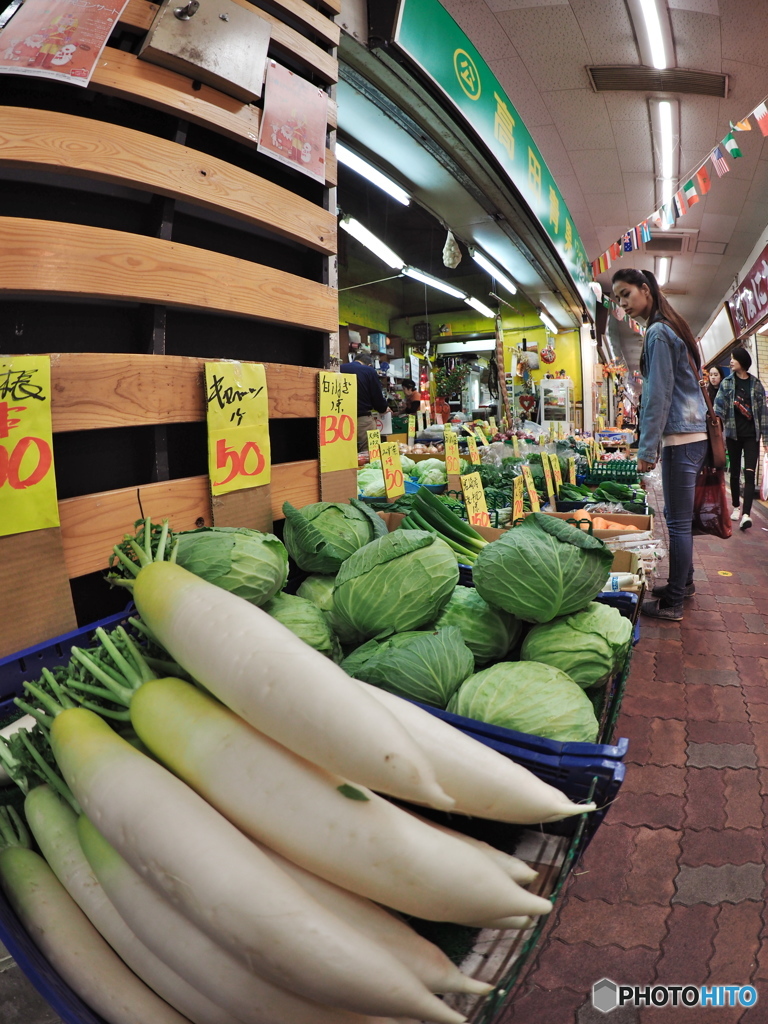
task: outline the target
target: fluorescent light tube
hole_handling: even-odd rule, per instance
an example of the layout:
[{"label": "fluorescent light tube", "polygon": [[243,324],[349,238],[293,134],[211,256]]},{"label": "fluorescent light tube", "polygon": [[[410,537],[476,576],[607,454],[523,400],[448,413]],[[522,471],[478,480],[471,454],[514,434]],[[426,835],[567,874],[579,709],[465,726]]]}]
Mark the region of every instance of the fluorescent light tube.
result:
[{"label": "fluorescent light tube", "polygon": [[410,204],[410,197],[406,191],[372,165],[364,160],[341,143],[337,143],[336,150],[336,156],[341,163],[353,170],[384,191],[397,201],[406,206]]},{"label": "fluorescent light tube", "polygon": [[547,313],[543,309],[538,311],[538,315],[543,324],[547,327],[551,334],[557,334],[559,330]]},{"label": "fluorescent light tube", "polygon": [[672,115],[672,104],[668,101],[661,101],[658,105],[661,134],[661,176],[665,179],[670,179],[674,177],[674,145]]},{"label": "fluorescent light tube", "polygon": [[478,249],[471,250],[473,259],[497,281],[501,284],[512,294],[517,293],[517,287],[511,279],[502,271],[497,267]]},{"label": "fluorescent light tube", "polygon": [[657,69],[664,69],[668,67],[668,63],[659,13],[655,0],[640,0],[640,6],[645,23],[652,56],[652,66]]},{"label": "fluorescent light tube", "polygon": [[659,287],[662,288],[668,283],[670,274],[671,260],[669,257],[657,257],[656,259],[655,274]]},{"label": "fluorescent light tube", "polygon": [[494,311],[477,299],[471,296],[467,296],[464,300],[466,303],[474,308],[486,317],[494,319],[496,315]]},{"label": "fluorescent light tube", "polygon": [[403,260],[383,242],[374,235],[358,221],[353,218],[344,216],[340,221],[340,226],[352,236],[391,267],[396,270],[401,270],[405,265]]},{"label": "fluorescent light tube", "polygon": [[456,298],[465,299],[467,294],[455,288],[442,280],[422,272],[410,266],[406,266],[403,270],[404,274],[413,279],[440,290]]}]

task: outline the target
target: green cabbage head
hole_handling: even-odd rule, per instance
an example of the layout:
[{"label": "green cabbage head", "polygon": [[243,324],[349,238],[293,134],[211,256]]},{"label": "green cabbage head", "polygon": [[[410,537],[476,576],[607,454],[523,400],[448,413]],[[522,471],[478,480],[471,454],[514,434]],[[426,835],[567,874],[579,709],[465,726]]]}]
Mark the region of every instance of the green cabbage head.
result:
[{"label": "green cabbage head", "polygon": [[262,609],[291,631],[307,644],[327,657],[337,662],[341,660],[341,651],[339,643],[330,627],[327,615],[311,601],[302,597],[281,592],[276,595]]},{"label": "green cabbage head", "polygon": [[519,639],[523,624],[512,615],[502,609],[489,605],[474,588],[459,585],[455,589],[443,611],[432,627],[441,630],[445,627],[458,627],[466,644],[472,652],[478,665],[503,659]]},{"label": "green cabbage head", "polygon": [[434,534],[424,531],[398,531],[380,537],[354,553],[343,564],[337,576],[333,600],[332,623],[342,644],[359,643],[372,638],[384,638],[394,633],[413,630],[432,622],[442,611],[458,581],[458,565],[452,549]]},{"label": "green cabbage head", "polygon": [[337,573],[343,562],[354,552],[375,538],[386,533],[386,527],[381,519],[363,503],[353,500],[351,504],[324,502],[312,503],[298,510],[286,501],[283,510],[286,519],[283,537],[288,552],[300,568],[307,572],[331,575]]},{"label": "green cabbage head", "polygon": [[192,573],[259,606],[264,604],[284,587],[288,572],[288,556],[283,544],[275,535],[245,528],[227,527],[212,527],[181,533],[178,537],[177,563]]},{"label": "green cabbage head", "polygon": [[599,728],[592,704],[582,688],[565,673],[548,665],[530,661],[520,662],[502,662],[478,672],[464,681],[448,704],[448,711],[501,727],[563,742],[595,742]]},{"label": "green cabbage head", "polygon": [[305,578],[297,589],[297,595],[311,601],[324,612],[330,613],[333,606],[333,591],[335,584],[335,576],[312,574]]},{"label": "green cabbage head", "polygon": [[454,627],[446,627],[438,632],[412,631],[396,634],[382,641],[373,639],[359,647],[343,661],[341,667],[351,676],[378,686],[400,696],[444,709],[455,690],[474,670],[474,656],[463,640],[461,632]]},{"label": "green cabbage head", "polygon": [[532,513],[520,524],[483,548],[473,566],[473,580],[480,595],[489,603],[495,605],[528,622],[542,623],[582,609],[600,592],[608,577],[614,556],[602,541],[558,518],[541,513]]},{"label": "green cabbage head", "polygon": [[581,612],[533,627],[525,638],[520,655],[520,659],[544,663],[566,672],[579,685],[585,689],[606,682],[615,672],[623,667],[632,640],[632,623],[615,608],[593,601]]}]

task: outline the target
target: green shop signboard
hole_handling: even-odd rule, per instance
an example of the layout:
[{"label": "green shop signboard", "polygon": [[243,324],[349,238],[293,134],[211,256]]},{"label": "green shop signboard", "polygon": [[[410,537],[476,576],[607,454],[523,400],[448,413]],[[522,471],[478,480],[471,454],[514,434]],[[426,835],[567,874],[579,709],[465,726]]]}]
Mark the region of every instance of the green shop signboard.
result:
[{"label": "green shop signboard", "polygon": [[592,276],[584,248],[562,196],[529,132],[495,76],[473,45],[438,0],[401,0],[395,32],[395,43],[427,73],[465,117],[497,159],[554,244],[573,280],[588,310],[594,316],[597,301],[589,286]]}]

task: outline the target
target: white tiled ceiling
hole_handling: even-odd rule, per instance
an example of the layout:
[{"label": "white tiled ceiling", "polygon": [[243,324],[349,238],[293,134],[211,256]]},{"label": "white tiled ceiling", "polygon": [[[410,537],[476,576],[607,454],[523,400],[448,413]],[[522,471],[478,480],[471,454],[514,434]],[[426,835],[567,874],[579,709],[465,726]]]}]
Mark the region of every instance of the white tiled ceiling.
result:
[{"label": "white tiled ceiling", "polygon": [[[492,67],[547,161],[570,209],[590,259],[597,257],[617,236],[654,212],[656,192],[648,98],[660,94],[633,92],[593,92],[586,69],[590,65],[641,65],[626,0],[441,0]],[[768,95],[768,0],[667,0],[678,68],[729,75],[729,95],[725,99],[700,95],[662,94],[680,100],[680,178],[683,185],[729,130],[729,122],[741,119]],[[718,180],[710,163],[711,192],[676,224],[679,230],[700,230],[700,240],[727,244],[723,253],[688,253],[673,258],[670,291],[675,292],[675,304],[697,333],[711,320],[768,224],[768,144],[753,121],[753,131],[737,135],[745,158],[729,161],[732,172]],[[622,257],[619,265],[650,265],[650,253]],[[608,288],[610,272],[600,279]]]}]

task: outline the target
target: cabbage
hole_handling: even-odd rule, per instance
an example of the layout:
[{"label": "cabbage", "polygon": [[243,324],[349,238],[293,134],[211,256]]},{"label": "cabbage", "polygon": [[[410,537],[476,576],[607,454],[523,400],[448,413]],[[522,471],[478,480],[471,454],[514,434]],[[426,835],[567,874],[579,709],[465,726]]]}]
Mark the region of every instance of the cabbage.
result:
[{"label": "cabbage", "polygon": [[297,589],[297,595],[311,601],[324,612],[330,613],[333,603],[333,589],[335,585],[335,576],[312,574],[305,579]]},{"label": "cabbage", "polygon": [[263,610],[291,631],[311,647],[335,661],[341,661],[341,650],[338,640],[332,632],[326,615],[310,601],[302,597],[283,593],[279,593],[263,606]]},{"label": "cabbage", "polygon": [[460,629],[465,643],[471,650],[477,663],[482,664],[503,659],[518,640],[522,629],[522,623],[508,612],[490,605],[471,587],[457,586],[440,616],[432,626],[437,629],[454,626]]},{"label": "cabbage", "polygon": [[227,527],[212,527],[181,533],[178,537],[177,563],[194,574],[259,606],[265,603],[284,587],[288,572],[288,555],[282,542],[274,535],[245,528]]},{"label": "cabbage", "polygon": [[443,709],[456,689],[474,670],[474,659],[471,651],[463,641],[461,632],[454,627],[446,627],[438,632],[412,631],[396,634],[382,641],[372,639],[358,648],[343,661],[341,667],[351,676],[378,686],[398,695]]},{"label": "cabbage", "polygon": [[332,624],[343,644],[387,637],[393,633],[416,629],[433,621],[443,609],[458,581],[458,566],[452,549],[434,534],[417,530],[388,533],[352,554],[343,564],[337,576],[333,599]]},{"label": "cabbage", "polygon": [[500,607],[526,621],[540,623],[583,609],[601,590],[610,571],[613,555],[602,541],[558,518],[541,513],[532,513],[521,523],[481,549],[473,568],[473,580],[480,595],[489,603]]},{"label": "cabbage", "polygon": [[521,659],[544,663],[563,670],[581,686],[586,688],[606,682],[623,664],[631,643],[632,633],[632,622],[613,607],[593,601],[582,612],[536,626],[528,633],[521,650]]},{"label": "cabbage", "polygon": [[445,462],[438,459],[427,459],[416,463],[413,473],[414,478],[422,485],[441,485],[447,483],[447,478]]},{"label": "cabbage", "polygon": [[312,503],[297,511],[288,501],[283,504],[283,511],[286,519],[283,537],[288,552],[300,568],[311,573],[335,574],[350,555],[376,537],[386,533],[386,526],[380,518],[363,504],[353,500],[351,504],[324,502]]},{"label": "cabbage", "polygon": [[599,728],[592,704],[584,691],[566,673],[547,665],[531,661],[519,662],[501,662],[471,676],[463,682],[448,704],[447,711],[505,728],[564,742],[574,741],[595,742]]},{"label": "cabbage", "polygon": [[377,461],[375,466],[367,466],[358,470],[357,479],[357,483],[358,493],[365,497],[384,497],[385,493],[384,478],[380,463]]},{"label": "cabbage", "polygon": [[405,475],[412,475],[415,469],[418,464],[414,460],[403,454],[400,457],[402,470]]}]

